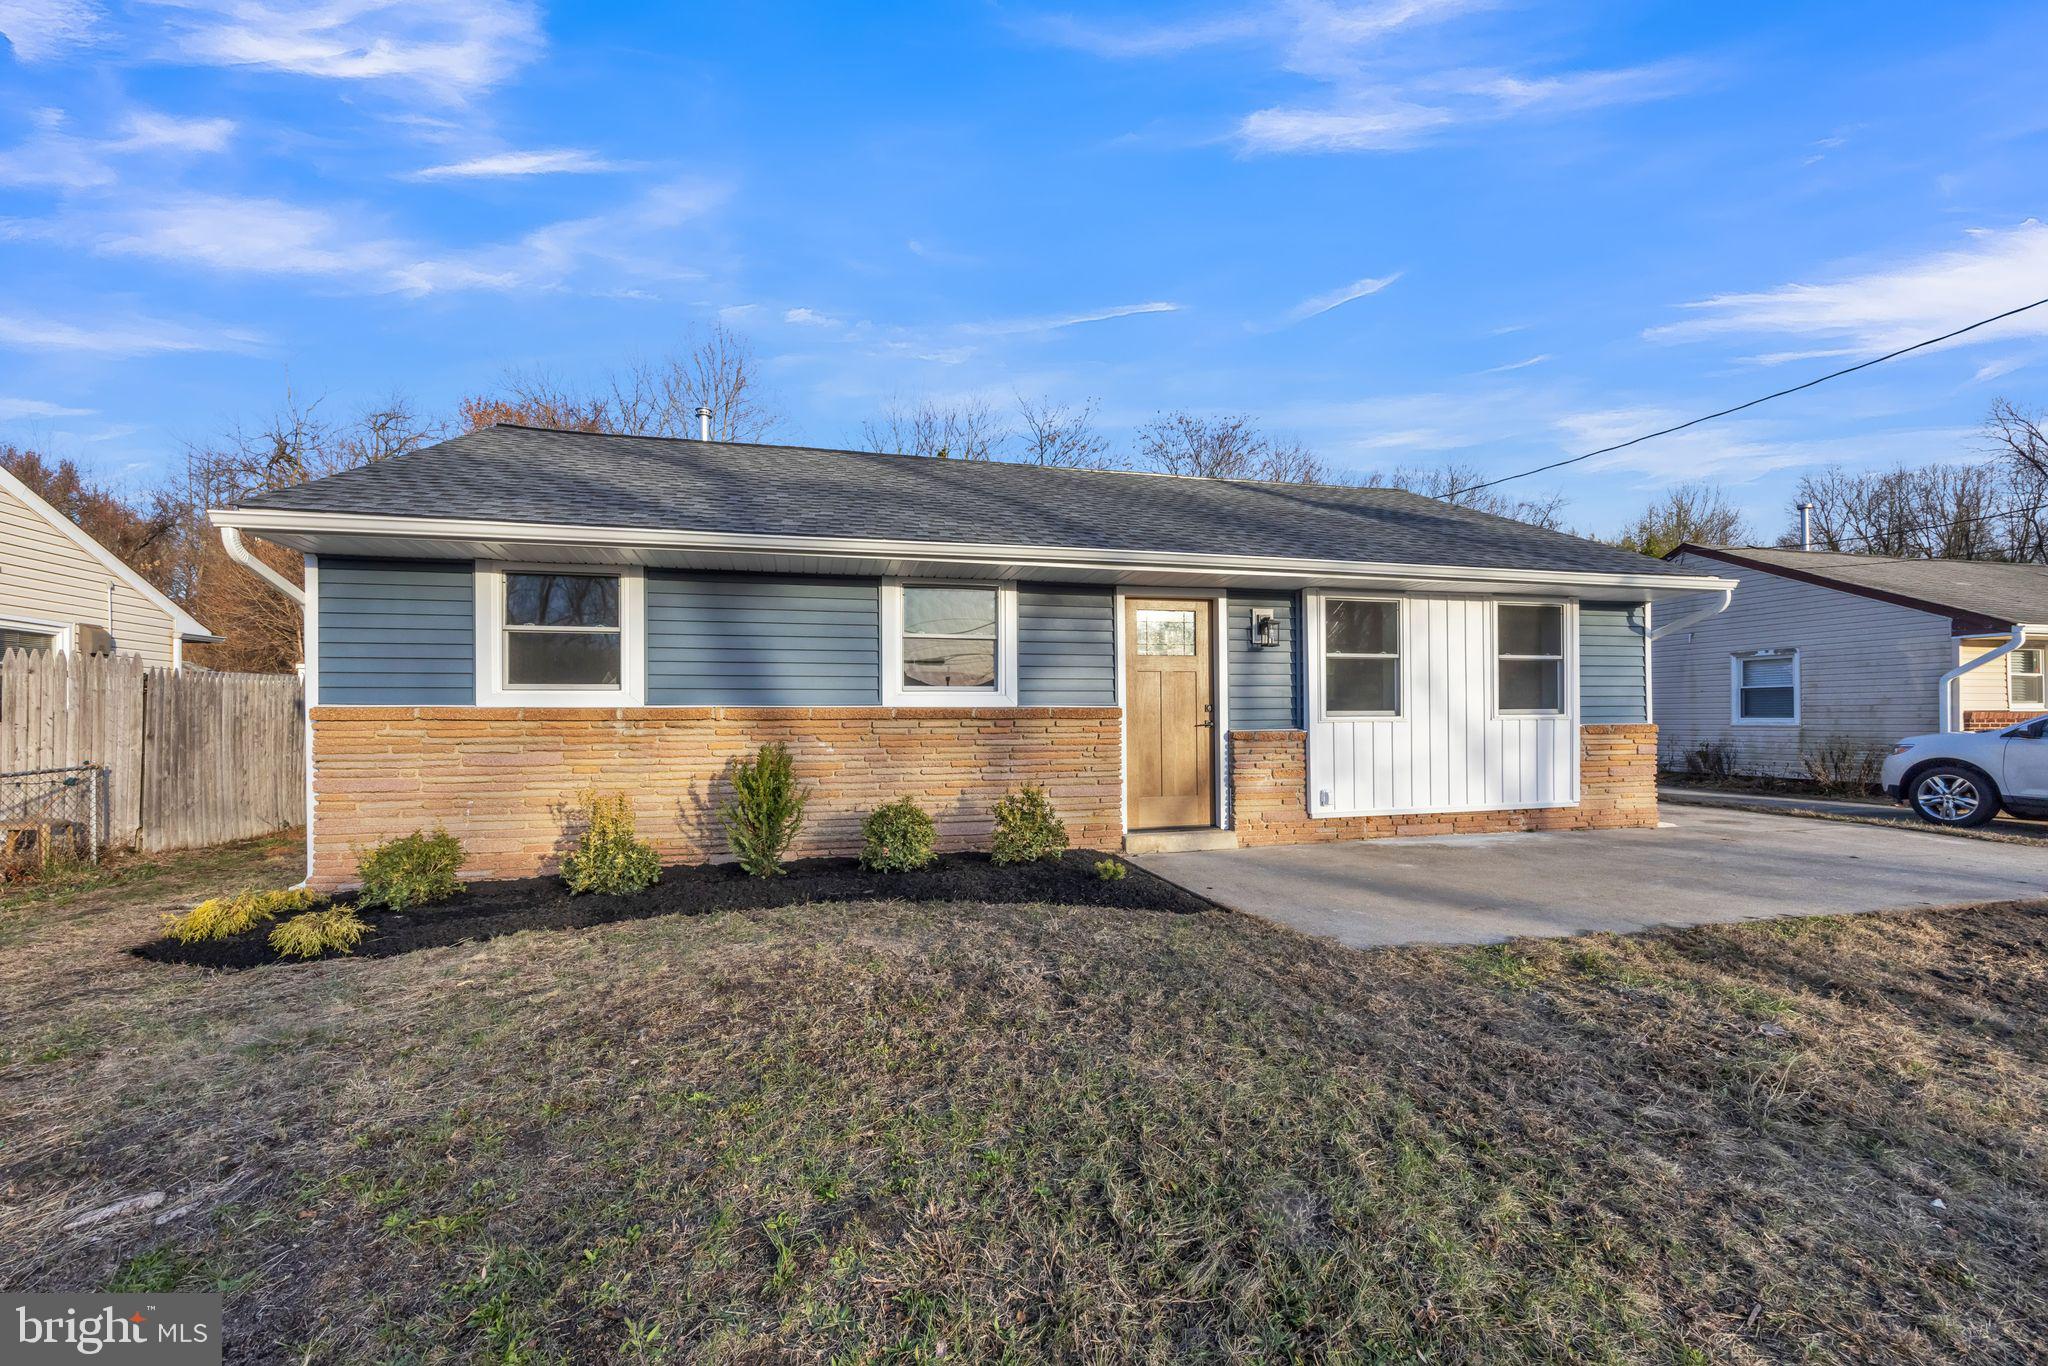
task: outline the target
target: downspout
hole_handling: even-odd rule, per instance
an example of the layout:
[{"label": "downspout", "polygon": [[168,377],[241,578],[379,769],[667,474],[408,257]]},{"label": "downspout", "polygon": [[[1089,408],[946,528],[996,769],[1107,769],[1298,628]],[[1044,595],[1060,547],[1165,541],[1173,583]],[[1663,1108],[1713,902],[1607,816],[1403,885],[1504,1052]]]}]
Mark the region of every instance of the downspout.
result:
[{"label": "downspout", "polygon": [[[254,555],[245,544],[238,529],[231,527],[220,527],[222,543],[230,558],[254,573],[301,608],[303,614],[308,609],[308,596],[305,591]],[[306,854],[308,875],[291,889],[298,890],[309,885],[312,876],[313,842],[313,808],[312,769],[313,753],[311,708],[306,708],[304,747],[307,766]],[[301,663],[301,679],[306,678],[305,663]]]},{"label": "downspout", "polygon": [[1678,630],[1691,627],[1726,610],[1732,601],[1734,586],[1718,589],[1718,600],[1710,602],[1693,611],[1684,613],[1653,629],[1647,634],[1647,639],[1653,642]]},{"label": "downspout", "polygon": [[2009,639],[2001,646],[1944,674],[1939,682],[1939,729],[1942,734],[1956,730],[1954,698],[1957,682],[1964,675],[2002,658],[2024,645],[2028,630],[2027,623],[2015,623]]},{"label": "downspout", "polygon": [[253,554],[245,545],[238,529],[233,527],[220,527],[223,545],[231,559],[254,572],[267,583],[295,603],[303,607],[307,601],[304,591]]}]

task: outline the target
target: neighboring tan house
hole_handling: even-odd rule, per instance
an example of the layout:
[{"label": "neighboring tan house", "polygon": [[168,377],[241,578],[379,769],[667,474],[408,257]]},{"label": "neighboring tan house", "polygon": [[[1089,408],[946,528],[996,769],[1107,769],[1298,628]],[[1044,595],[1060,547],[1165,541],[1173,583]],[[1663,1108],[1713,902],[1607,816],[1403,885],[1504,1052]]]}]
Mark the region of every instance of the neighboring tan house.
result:
[{"label": "neighboring tan house", "polygon": [[1819,551],[1685,544],[1665,557],[1675,565],[1740,581],[1728,610],[1655,642],[1653,698],[1664,767],[1681,768],[1703,747],[1723,746],[1734,772],[1796,778],[1812,776],[1809,765],[1826,751],[1852,749],[1882,757],[1900,737],[1944,730],[1992,729],[2033,717],[2048,707],[2043,661],[2048,661],[2048,566],[1978,561],[1900,559]]},{"label": "neighboring tan house", "polygon": [[134,654],[151,667],[180,668],[185,644],[220,640],[4,468],[0,470],[0,649],[37,649],[86,654]]},{"label": "neighboring tan house", "polygon": [[327,889],[352,879],[357,849],[437,823],[461,837],[478,874],[525,877],[555,866],[579,792],[594,787],[630,793],[642,831],[671,862],[724,857],[717,812],[728,764],[765,742],[786,741],[811,799],[798,854],[855,853],[863,815],[905,795],[931,810],[950,850],[984,843],[994,800],[1025,783],[1044,786],[1079,847],[1261,844],[1468,831],[1655,825],[1655,743],[1647,712],[1646,603],[1726,587],[1725,578],[1394,490],[1229,481],[498,426],[213,513],[233,554],[244,532],[306,553],[306,628],[313,796],[310,881]]}]

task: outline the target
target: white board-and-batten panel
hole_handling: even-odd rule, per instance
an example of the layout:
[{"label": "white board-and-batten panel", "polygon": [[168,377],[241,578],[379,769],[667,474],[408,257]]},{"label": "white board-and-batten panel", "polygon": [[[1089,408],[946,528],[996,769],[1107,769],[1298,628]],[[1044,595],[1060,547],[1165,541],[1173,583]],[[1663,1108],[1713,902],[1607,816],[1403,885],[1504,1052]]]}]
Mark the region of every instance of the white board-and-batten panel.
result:
[{"label": "white board-and-batten panel", "polygon": [[1400,597],[1400,714],[1389,717],[1332,717],[1326,713],[1322,599],[1345,594],[1311,594],[1305,612],[1310,640],[1308,730],[1310,809],[1314,816],[1422,814],[1575,805],[1579,799],[1577,612],[1575,604],[1560,603],[1564,610],[1561,711],[1544,715],[1501,715],[1496,702],[1495,599],[1459,597]]}]

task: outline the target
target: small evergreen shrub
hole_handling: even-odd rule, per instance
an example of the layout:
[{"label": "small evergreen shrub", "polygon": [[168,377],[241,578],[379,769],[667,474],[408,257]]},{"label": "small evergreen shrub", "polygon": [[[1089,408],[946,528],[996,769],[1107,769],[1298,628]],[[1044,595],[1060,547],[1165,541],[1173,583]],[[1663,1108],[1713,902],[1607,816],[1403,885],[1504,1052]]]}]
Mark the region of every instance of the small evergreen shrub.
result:
[{"label": "small evergreen shrub", "polygon": [[808,795],[797,785],[787,747],[779,742],[761,747],[753,760],[735,760],[731,772],[733,797],[719,813],[733,854],[748,874],[763,877],[783,875],[782,860],[801,827]]},{"label": "small evergreen shrub", "polygon": [[609,895],[630,894],[654,885],[660,878],[660,861],[652,844],[637,838],[633,808],[624,792],[607,796],[591,790],[583,798],[588,823],[576,847],[563,859],[562,876],[571,894],[595,893]]},{"label": "small evergreen shrub", "polygon": [[395,911],[446,900],[460,893],[465,887],[456,875],[466,855],[459,840],[438,826],[431,835],[421,831],[385,842],[359,858],[357,871],[362,886],[357,900],[362,907],[383,906]]},{"label": "small evergreen shrub", "polygon": [[860,865],[869,871],[892,872],[912,871],[929,865],[935,858],[936,829],[932,818],[912,799],[905,797],[877,808],[863,821]]},{"label": "small evergreen shrub", "polygon": [[370,929],[352,906],[343,904],[294,916],[278,924],[269,935],[269,944],[274,951],[285,957],[313,958],[327,952],[350,953]]},{"label": "small evergreen shrub", "polygon": [[1124,881],[1127,875],[1127,868],[1123,863],[1114,859],[1106,858],[1097,862],[1092,869],[1097,879],[1106,882]]},{"label": "small evergreen shrub", "polygon": [[1068,834],[1041,787],[1027,786],[997,801],[994,808],[995,827],[991,847],[992,862],[1001,865],[1056,858],[1068,848]]},{"label": "small evergreen shrub", "polygon": [[180,915],[166,917],[164,927],[166,935],[182,944],[225,939],[269,921],[280,915],[307,910],[319,899],[311,890],[300,888],[288,890],[254,891],[210,899]]}]

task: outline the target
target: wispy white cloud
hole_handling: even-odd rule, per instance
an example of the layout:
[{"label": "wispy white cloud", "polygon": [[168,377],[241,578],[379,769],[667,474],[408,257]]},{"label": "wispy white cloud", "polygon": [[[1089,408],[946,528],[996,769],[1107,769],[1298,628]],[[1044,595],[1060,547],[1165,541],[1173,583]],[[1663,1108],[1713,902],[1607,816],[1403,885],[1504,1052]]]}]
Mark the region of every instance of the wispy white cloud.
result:
[{"label": "wispy white cloud", "polygon": [[1986,383],[2022,369],[2033,363],[2034,357],[2025,355],[2011,355],[1993,360],[1980,366],[1972,376],[1972,383]]},{"label": "wispy white cloud", "polygon": [[1040,15],[1021,22],[1020,27],[1026,34],[1049,43],[1113,60],[1177,55],[1203,48],[1241,42],[1272,31],[1272,17],[1254,11],[1183,18],[1165,24],[1114,26],[1065,14]]},{"label": "wispy white cloud", "polygon": [[1543,353],[1517,361],[1494,366],[1480,371],[1481,374],[1498,374],[1516,371],[1542,364],[1552,359],[1551,354]]},{"label": "wispy white cloud", "polygon": [[42,400],[14,397],[0,396],[0,420],[16,420],[30,418],[65,418],[91,415],[93,409],[68,407]]},{"label": "wispy white cloud", "polygon": [[421,169],[411,173],[407,178],[417,180],[510,178],[542,175],[608,173],[626,168],[587,150],[566,148],[506,151]]},{"label": "wispy white cloud", "polygon": [[1459,73],[1390,86],[1374,83],[1344,87],[1333,102],[1262,109],[1249,114],[1238,124],[1237,139],[1246,152],[1260,153],[1392,151],[1415,147],[1433,135],[1460,126],[1495,124],[1526,116],[1566,114],[1665,98],[1687,87],[1695,77],[1690,67],[1680,63],[1660,63],[1629,68],[1579,71],[1545,77],[1526,77],[1503,72]]},{"label": "wispy white cloud", "polygon": [[101,11],[91,0],[0,0],[0,36],[7,38],[17,60],[25,63],[47,60],[94,41],[100,31]]},{"label": "wispy white cloud", "polygon": [[807,307],[794,307],[786,310],[781,317],[784,322],[792,325],[823,328],[835,328],[841,325],[840,320]]},{"label": "wispy white cloud", "polygon": [[[1693,317],[1647,330],[1646,338],[1676,342],[1721,335],[1788,335],[1846,344],[1758,358],[1765,360],[1879,352],[1921,340],[2048,295],[2048,225],[2029,219],[2009,229],[1977,229],[1957,248],[1925,254],[1821,284],[1795,283],[1764,291],[1716,295],[1684,306]],[[2048,334],[2048,306],[1960,338],[1956,344],[2009,340],[2015,336]]]},{"label": "wispy white cloud", "polygon": [[0,314],[0,345],[29,350],[57,350],[129,357],[163,353],[248,351],[260,345],[262,340],[256,333],[233,329],[203,330],[175,322],[132,316],[117,321],[89,322],[21,314]]},{"label": "wispy white cloud", "polygon": [[120,179],[114,164],[118,158],[147,153],[172,154],[211,154],[226,149],[237,127],[233,120],[222,118],[182,118],[144,109],[128,114],[119,133],[90,138],[70,131],[63,110],[41,109],[32,116],[34,131],[19,144],[0,152],[0,183],[76,191],[110,186]]},{"label": "wispy white cloud", "polygon": [[693,279],[701,272],[675,259],[674,234],[724,201],[724,187],[698,182],[674,182],[653,187],[632,201],[604,213],[547,224],[511,241],[451,249],[426,245],[381,231],[369,215],[275,199],[193,193],[132,202],[105,211],[73,211],[52,219],[0,221],[0,237],[77,243],[103,255],[134,257],[239,274],[331,281],[345,288],[418,295],[448,291],[564,288],[587,272],[599,273],[593,284],[616,288],[620,276],[642,281]]},{"label": "wispy white cloud", "polygon": [[406,88],[426,99],[456,102],[499,83],[539,55],[544,42],[536,6],[526,0],[346,0],[307,6],[282,0],[153,0],[170,14],[160,55],[171,60],[197,64],[264,68],[322,79],[389,84]]},{"label": "wispy white cloud", "polygon": [[1397,271],[1381,277],[1365,277],[1331,291],[1305,299],[1284,314],[1284,323],[1293,324],[1326,313],[1353,301],[1379,293],[1401,278],[1402,272]]},{"label": "wispy white cloud", "polygon": [[1020,319],[964,324],[958,330],[969,335],[1008,336],[1050,332],[1076,326],[1139,315],[1178,312],[1183,307],[1177,302],[1154,302],[1109,307],[1082,313],[1028,319]]}]

